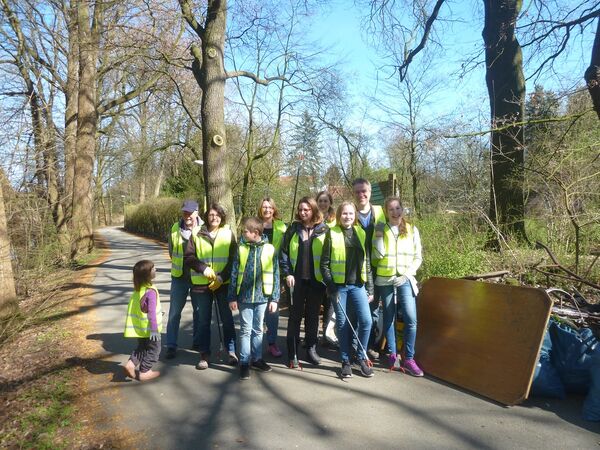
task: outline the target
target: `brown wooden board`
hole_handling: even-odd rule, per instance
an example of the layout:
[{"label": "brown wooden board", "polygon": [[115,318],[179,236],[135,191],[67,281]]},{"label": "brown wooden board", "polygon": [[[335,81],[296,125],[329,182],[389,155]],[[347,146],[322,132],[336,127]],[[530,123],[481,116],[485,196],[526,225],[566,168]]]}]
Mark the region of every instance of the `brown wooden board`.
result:
[{"label": "brown wooden board", "polygon": [[550,313],[552,301],[542,289],[519,287],[456,279],[433,278],[425,282],[418,297],[418,327],[416,345],[416,359],[426,373],[506,405],[514,405],[527,398],[539,352]]}]

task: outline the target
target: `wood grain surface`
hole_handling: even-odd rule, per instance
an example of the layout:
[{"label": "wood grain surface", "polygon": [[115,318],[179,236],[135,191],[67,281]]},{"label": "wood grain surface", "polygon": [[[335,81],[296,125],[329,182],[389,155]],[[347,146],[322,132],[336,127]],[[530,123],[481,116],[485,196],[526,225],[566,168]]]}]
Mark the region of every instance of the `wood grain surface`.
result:
[{"label": "wood grain surface", "polygon": [[416,359],[426,373],[506,405],[514,405],[527,398],[552,303],[547,294],[541,289],[519,287],[456,279],[432,278],[425,282],[418,298],[418,328],[416,346]]}]

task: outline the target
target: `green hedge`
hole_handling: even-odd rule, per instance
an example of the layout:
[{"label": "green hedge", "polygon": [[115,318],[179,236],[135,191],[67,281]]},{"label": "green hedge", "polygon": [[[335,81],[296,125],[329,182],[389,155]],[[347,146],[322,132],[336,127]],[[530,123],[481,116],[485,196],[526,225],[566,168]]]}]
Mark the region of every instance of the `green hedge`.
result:
[{"label": "green hedge", "polygon": [[181,216],[181,208],[182,200],[174,198],[158,198],[145,203],[137,205],[127,205],[125,208],[125,223],[124,228],[128,231],[145,235],[166,241],[170,229],[174,222],[178,220]]}]

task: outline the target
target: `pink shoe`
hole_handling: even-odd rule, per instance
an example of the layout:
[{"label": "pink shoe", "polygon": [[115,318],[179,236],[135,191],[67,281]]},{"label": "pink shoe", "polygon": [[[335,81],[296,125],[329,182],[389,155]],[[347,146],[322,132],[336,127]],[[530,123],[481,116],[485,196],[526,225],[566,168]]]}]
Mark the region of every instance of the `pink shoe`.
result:
[{"label": "pink shoe", "polygon": [[268,352],[274,357],[281,357],[282,355],[282,353],[278,347],[277,344],[273,343],[275,344],[269,344],[268,347]]},{"label": "pink shoe", "polygon": [[403,371],[408,374],[417,377],[423,377],[424,375],[423,371],[421,369],[417,364],[414,359],[410,359],[403,361],[402,366]]}]

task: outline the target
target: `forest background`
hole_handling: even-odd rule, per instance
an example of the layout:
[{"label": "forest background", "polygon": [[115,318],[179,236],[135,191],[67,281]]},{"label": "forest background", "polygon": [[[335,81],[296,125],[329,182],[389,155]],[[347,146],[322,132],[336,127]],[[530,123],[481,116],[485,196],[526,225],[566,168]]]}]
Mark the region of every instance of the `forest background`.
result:
[{"label": "forest background", "polygon": [[27,292],[27,279],[41,268],[70,265],[93,250],[93,227],[122,222],[127,209],[129,229],[162,235],[178,212],[175,199],[190,198],[226,205],[231,223],[256,212],[260,197],[274,196],[285,218],[290,217],[296,178],[302,195],[328,189],[347,198],[350,180],[362,176],[376,183],[395,173],[404,205],[423,231],[426,255],[422,276],[461,276],[504,266],[507,252],[518,277],[531,275],[534,262],[514,252],[530,250],[538,241],[552,249],[577,275],[589,277],[599,236],[600,146],[598,88],[599,2],[513,1],[457,2],[440,0],[335,2],[299,0],[247,2],[59,1],[2,0],[0,62],[2,180],[7,231],[2,244],[5,280],[16,279],[16,295]]},{"label": "forest background", "polygon": [[[48,318],[52,307],[38,308],[35,301],[57,287],[57,274],[77,267],[94,256],[93,228],[126,222],[129,229],[163,238],[177,216],[182,198],[225,204],[234,227],[242,217],[255,214],[261,197],[274,197],[286,222],[291,217],[296,178],[299,196],[328,188],[336,193],[336,203],[349,195],[350,180],[362,176],[375,183],[396,175],[398,192],[423,237],[424,261],[419,280],[435,276],[460,277],[505,268],[515,284],[572,288],[593,299],[598,293],[600,215],[600,2],[589,0],[504,0],[500,1],[404,0],[159,1],[151,0],[0,0],[0,275],[1,343],[15,337],[19,331]],[[547,247],[569,272],[560,269],[543,247]]]}]

